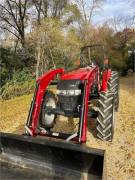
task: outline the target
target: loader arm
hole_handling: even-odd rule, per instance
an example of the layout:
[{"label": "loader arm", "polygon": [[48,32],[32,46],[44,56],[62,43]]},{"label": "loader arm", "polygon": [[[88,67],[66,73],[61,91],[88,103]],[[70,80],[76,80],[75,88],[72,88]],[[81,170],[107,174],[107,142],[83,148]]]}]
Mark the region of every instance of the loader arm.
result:
[{"label": "loader arm", "polygon": [[80,137],[79,141],[83,142],[84,143],[86,142],[87,132],[88,115],[88,104],[90,99],[88,98],[90,98],[90,94],[92,86],[93,85],[95,81],[99,84],[99,68],[97,67],[95,68],[91,71],[88,73],[86,78],[84,88],[85,86],[84,90],[85,88],[84,97],[84,106],[82,112],[83,110],[82,117],[80,128]]},{"label": "loader arm", "polygon": [[64,73],[64,69],[63,69],[59,68],[61,69],[56,69],[48,72],[46,73],[38,79],[37,79],[35,92],[34,95],[32,103],[30,109],[30,113],[28,117],[27,123],[27,127],[26,127],[31,136],[36,136],[37,133],[36,132],[37,126],[39,121],[39,117],[40,113],[43,100],[44,94],[46,90],[47,87],[56,76],[56,75],[60,74],[60,75]]}]

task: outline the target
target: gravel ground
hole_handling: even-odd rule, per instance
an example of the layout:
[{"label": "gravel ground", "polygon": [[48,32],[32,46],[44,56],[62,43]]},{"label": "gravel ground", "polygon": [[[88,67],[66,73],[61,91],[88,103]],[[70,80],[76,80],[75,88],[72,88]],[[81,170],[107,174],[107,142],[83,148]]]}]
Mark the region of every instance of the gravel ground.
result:
[{"label": "gravel ground", "polygon": [[[114,138],[112,142],[103,142],[99,140],[94,137],[94,125],[93,126],[93,130],[89,130],[89,125],[88,128],[87,141],[86,145],[90,147],[98,148],[106,150],[104,168],[105,176],[107,180],[135,180],[135,75],[127,77],[121,79],[120,90],[120,106],[119,111],[120,112],[116,113],[115,132]],[[0,124],[0,131],[6,132],[21,133],[27,118],[27,115],[32,95],[25,95],[17,98],[6,101],[0,102],[0,109],[1,113]],[[66,122],[64,122],[60,126],[61,121],[59,121],[60,129],[66,129]],[[72,121],[72,125],[76,122]]]}]

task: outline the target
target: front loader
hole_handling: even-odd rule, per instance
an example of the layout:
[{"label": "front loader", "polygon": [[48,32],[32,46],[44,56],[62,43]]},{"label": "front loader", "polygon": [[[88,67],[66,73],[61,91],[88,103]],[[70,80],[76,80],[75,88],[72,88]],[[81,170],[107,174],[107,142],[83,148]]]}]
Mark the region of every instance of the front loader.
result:
[{"label": "front loader", "polygon": [[[25,128],[25,132],[22,136],[11,134],[1,133],[0,137],[1,139],[1,163],[2,175],[5,179],[11,176],[15,179],[19,177],[29,179],[75,179],[102,179],[103,171],[104,151],[102,150],[90,148],[85,145],[87,138],[88,123],[94,119],[96,122],[96,134],[97,138],[106,141],[112,141],[114,132],[114,112],[118,111],[119,101],[119,83],[118,72],[110,70],[108,60],[104,54],[104,62],[102,63],[98,60],[92,52],[96,49],[100,49],[104,52],[104,48],[100,45],[93,45],[89,46],[86,46],[81,49],[80,67],[71,71],[66,72],[61,68],[49,71],[37,79],[36,86],[27,121]],[[59,132],[57,129],[59,117],[67,118],[69,122],[72,118],[76,124],[73,132],[66,132],[62,128]],[[97,100],[97,106],[93,105],[93,100]],[[54,86],[52,90],[48,87],[51,87]],[[63,119],[60,123],[64,123]]]}]

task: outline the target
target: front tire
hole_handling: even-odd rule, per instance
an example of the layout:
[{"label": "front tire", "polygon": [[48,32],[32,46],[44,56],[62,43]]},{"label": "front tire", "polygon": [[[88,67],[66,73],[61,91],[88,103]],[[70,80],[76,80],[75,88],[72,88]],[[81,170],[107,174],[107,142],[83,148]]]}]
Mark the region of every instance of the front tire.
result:
[{"label": "front tire", "polygon": [[44,96],[43,104],[42,105],[41,114],[40,123],[42,127],[47,129],[49,130],[54,127],[56,116],[55,114],[48,114],[46,111],[46,109],[47,107],[52,108],[56,108],[56,100],[55,96],[52,92],[47,90]]},{"label": "front tire", "polygon": [[113,93],[109,91],[107,92],[101,92],[100,94],[100,98],[98,102],[99,102],[99,108],[98,106],[99,110],[97,120],[97,137],[102,140],[105,141],[112,141],[114,132],[114,114],[115,108],[114,97],[114,93]]}]

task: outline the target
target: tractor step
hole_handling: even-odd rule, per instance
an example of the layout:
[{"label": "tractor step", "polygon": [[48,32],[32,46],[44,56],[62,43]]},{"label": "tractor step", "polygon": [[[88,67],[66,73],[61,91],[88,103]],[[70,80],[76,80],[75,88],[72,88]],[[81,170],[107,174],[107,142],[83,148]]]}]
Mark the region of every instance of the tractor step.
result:
[{"label": "tractor step", "polygon": [[84,146],[78,144],[68,143],[58,140],[46,138],[36,137],[36,138],[20,135],[1,133],[0,136],[1,142],[0,149],[1,177],[3,179],[11,179],[11,177],[14,179],[53,179],[51,178],[58,179],[73,179],[91,179],[95,180],[98,179],[102,179],[103,170],[104,152],[105,151],[97,149],[91,148],[87,148]]}]

